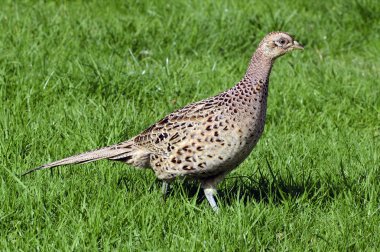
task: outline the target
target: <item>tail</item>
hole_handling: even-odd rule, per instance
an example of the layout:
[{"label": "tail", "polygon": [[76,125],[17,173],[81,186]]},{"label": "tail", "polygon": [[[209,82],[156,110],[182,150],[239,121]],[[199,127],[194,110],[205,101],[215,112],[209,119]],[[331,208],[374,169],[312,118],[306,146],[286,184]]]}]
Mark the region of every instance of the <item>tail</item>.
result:
[{"label": "tail", "polygon": [[[122,143],[97,149],[73,156],[47,164],[41,166],[27,171],[20,176],[23,176],[38,170],[42,170],[50,168],[72,164],[81,164],[103,159],[109,159],[122,161],[133,164],[133,162],[127,162],[131,159],[130,157],[134,156],[135,152],[139,153],[143,152],[134,146],[133,141],[128,141]],[[136,156],[142,156],[141,155]]]}]

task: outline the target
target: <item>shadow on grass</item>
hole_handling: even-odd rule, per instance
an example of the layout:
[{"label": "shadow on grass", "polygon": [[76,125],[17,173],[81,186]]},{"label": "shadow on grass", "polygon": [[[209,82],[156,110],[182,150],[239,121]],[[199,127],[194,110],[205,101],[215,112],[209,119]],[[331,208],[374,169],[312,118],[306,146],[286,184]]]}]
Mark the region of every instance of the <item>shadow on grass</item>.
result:
[{"label": "shadow on grass", "polygon": [[[312,178],[311,174],[305,174],[295,177],[294,173],[287,167],[284,172],[275,174],[268,160],[266,167],[262,168],[259,166],[253,172],[251,176],[228,176],[218,187],[218,201],[224,205],[232,205],[237,201],[247,204],[254,201],[259,202],[275,204],[282,204],[286,201],[298,199],[302,199],[311,202],[326,203],[330,202],[339,195],[349,191],[355,186],[353,181],[348,181],[345,175],[343,164],[341,164],[341,170],[339,175],[335,174],[328,176],[323,176],[318,179]],[[171,183],[167,198],[174,197],[179,193],[190,199],[196,198],[198,204],[206,199],[198,181],[184,180],[179,179]],[[157,180],[150,186],[149,191],[160,190],[162,182]],[[121,181],[128,180],[125,176],[119,179],[119,186]]]},{"label": "shadow on grass", "polygon": [[[321,178],[317,180],[313,180],[311,174],[295,178],[292,173],[288,168],[286,174],[275,174],[267,161],[267,168],[265,174],[259,166],[252,176],[231,176],[226,178],[218,187],[218,199],[221,205],[232,205],[237,201],[247,204],[251,203],[252,201],[275,204],[281,204],[286,201],[297,199],[303,199],[310,202],[328,203],[342,193],[351,189],[351,185],[347,181],[342,169],[342,176],[328,177]],[[180,190],[190,199],[197,197],[198,204],[205,200],[205,196],[200,188],[199,183],[186,180],[173,182],[168,197],[172,197],[176,190]]]}]

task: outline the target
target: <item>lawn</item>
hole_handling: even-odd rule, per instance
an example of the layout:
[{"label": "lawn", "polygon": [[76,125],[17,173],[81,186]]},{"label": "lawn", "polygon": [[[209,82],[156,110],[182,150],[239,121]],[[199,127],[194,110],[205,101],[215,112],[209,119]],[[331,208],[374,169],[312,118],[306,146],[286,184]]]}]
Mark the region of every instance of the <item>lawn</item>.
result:
[{"label": "lawn", "polygon": [[[380,9],[377,1],[279,1],[191,1],[115,1],[111,4],[104,1],[9,1],[0,2],[0,251],[69,251],[73,250],[174,251],[306,251],[377,250],[380,246]],[[306,48],[278,59],[271,74],[266,127],[263,136],[250,156],[220,184],[218,201],[221,209],[219,215],[213,212],[196,183],[176,180],[166,201],[162,197],[159,183],[151,171],[137,170],[118,162],[103,161],[42,171],[23,177],[18,175],[31,168],[77,153],[122,141],[137,134],[168,113],[189,103],[214,95],[231,87],[242,78],[252,54],[265,33],[278,30],[291,32]]]}]

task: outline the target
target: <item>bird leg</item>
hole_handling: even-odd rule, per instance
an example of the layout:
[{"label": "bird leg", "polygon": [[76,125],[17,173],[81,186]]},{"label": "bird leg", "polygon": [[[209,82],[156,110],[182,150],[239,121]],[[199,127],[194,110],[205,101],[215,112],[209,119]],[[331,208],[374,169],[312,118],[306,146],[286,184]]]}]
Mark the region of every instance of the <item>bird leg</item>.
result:
[{"label": "bird leg", "polygon": [[216,203],[214,196],[218,195],[217,194],[217,189],[216,191],[217,184],[221,182],[227,174],[229,172],[225,172],[217,175],[216,176],[201,180],[201,187],[203,188],[206,198],[214,211],[218,213],[219,209]]},{"label": "bird leg", "polygon": [[203,191],[204,189],[204,193],[206,197],[206,198],[214,211],[217,212],[219,211],[219,209],[214,198],[214,194],[215,195],[217,194],[217,190],[214,188],[204,188]]},{"label": "bird leg", "polygon": [[169,186],[168,182],[164,181],[162,183],[162,191],[164,202],[166,199],[168,194],[168,190]]}]

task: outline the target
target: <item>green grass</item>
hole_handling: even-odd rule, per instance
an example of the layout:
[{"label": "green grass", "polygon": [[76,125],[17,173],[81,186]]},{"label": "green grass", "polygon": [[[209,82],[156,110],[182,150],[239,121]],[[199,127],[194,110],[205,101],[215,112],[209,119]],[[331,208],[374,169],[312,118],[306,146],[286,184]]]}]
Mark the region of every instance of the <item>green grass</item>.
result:
[{"label": "green grass", "polygon": [[[312,251],[377,250],[380,245],[380,130],[380,9],[377,1],[291,1],[251,2],[177,1],[173,4],[157,1],[102,2],[58,1],[51,2],[1,1],[0,17],[0,249],[6,251],[51,250],[126,250],[165,251],[169,249],[187,251],[254,251],[259,250]],[[222,210],[218,216],[213,213],[196,184],[176,182],[167,201],[163,202],[159,184],[151,171],[137,170],[122,164],[106,161],[39,172],[27,177],[18,177],[23,171],[66,156],[124,140],[135,135],[168,113],[187,104],[216,94],[234,85],[243,75],[252,53],[263,36],[274,29],[291,32],[305,47],[304,52],[293,53],[278,60],[272,72],[265,133],[249,158],[220,185],[219,204]]]}]

